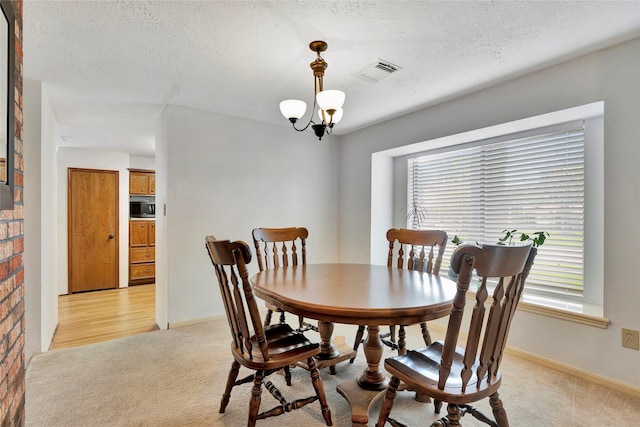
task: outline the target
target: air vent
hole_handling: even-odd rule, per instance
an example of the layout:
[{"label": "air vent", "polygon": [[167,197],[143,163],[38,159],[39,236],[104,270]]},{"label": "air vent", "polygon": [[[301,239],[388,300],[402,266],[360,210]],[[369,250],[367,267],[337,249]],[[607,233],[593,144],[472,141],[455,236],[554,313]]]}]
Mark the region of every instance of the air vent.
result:
[{"label": "air vent", "polygon": [[393,73],[393,72],[397,71],[397,67],[390,63],[381,62],[379,61],[376,65],[375,67],[389,73]]},{"label": "air vent", "polygon": [[393,64],[388,61],[382,59],[378,59],[378,60],[368,65],[353,76],[360,78],[369,82],[376,82],[402,69],[402,68],[397,65]]}]

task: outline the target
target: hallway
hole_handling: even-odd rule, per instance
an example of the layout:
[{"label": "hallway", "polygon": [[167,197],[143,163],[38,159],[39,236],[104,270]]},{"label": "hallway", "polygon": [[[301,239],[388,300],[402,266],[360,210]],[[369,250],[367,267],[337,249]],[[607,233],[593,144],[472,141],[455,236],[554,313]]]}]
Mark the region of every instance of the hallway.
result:
[{"label": "hallway", "polygon": [[58,310],[59,316],[57,329],[51,346],[52,350],[72,347],[115,339],[151,331],[158,329],[155,320],[155,284],[149,284],[117,289],[73,294],[60,296]]}]

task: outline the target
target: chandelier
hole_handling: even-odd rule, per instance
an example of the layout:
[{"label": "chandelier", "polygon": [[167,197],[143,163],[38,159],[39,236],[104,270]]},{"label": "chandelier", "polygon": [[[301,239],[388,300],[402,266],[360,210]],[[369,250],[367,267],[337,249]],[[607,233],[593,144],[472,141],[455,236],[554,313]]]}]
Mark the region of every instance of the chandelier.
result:
[{"label": "chandelier", "polygon": [[[324,72],[328,66],[327,62],[319,54],[327,49],[327,43],[323,41],[314,41],[309,44],[309,48],[317,54],[316,59],[310,64],[314,77],[314,102],[311,115],[308,122],[304,127],[300,129],[296,127],[296,122],[305,114],[307,105],[304,101],[292,99],[285,100],[280,103],[280,110],[284,117],[290,121],[296,131],[305,131],[310,125],[320,141],[325,134],[331,135],[334,125],[341,120],[343,113],[342,107],[345,100],[345,96],[344,92],[337,90],[324,90],[323,83]],[[318,106],[319,123],[313,122],[313,113]]]}]

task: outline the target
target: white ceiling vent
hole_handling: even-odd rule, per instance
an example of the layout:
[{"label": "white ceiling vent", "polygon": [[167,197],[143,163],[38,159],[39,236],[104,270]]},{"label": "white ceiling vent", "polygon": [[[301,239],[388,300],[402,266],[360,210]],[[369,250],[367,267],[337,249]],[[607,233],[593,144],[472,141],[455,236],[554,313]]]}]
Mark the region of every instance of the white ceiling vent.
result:
[{"label": "white ceiling vent", "polygon": [[393,64],[388,61],[382,59],[378,59],[361,70],[353,76],[360,78],[369,82],[376,82],[402,69],[400,66]]}]

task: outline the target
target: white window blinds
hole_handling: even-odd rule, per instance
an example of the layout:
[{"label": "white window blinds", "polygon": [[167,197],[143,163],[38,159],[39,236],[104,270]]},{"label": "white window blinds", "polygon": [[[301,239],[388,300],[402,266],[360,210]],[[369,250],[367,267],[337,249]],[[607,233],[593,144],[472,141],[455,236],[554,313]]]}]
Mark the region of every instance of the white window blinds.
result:
[{"label": "white window blinds", "polygon": [[[529,137],[453,150],[442,153],[410,158],[408,165],[408,206],[415,211],[417,206],[427,212],[425,216],[415,215],[409,217],[407,227],[413,228],[446,230],[450,240],[456,235],[466,243],[483,242],[496,243],[506,229],[515,229],[530,234],[539,231],[547,231],[551,236],[540,248],[526,286],[528,290],[581,296],[583,287],[584,197],[584,127],[580,127]],[[455,246],[449,242],[443,264],[443,271],[447,271],[450,255]]]}]

